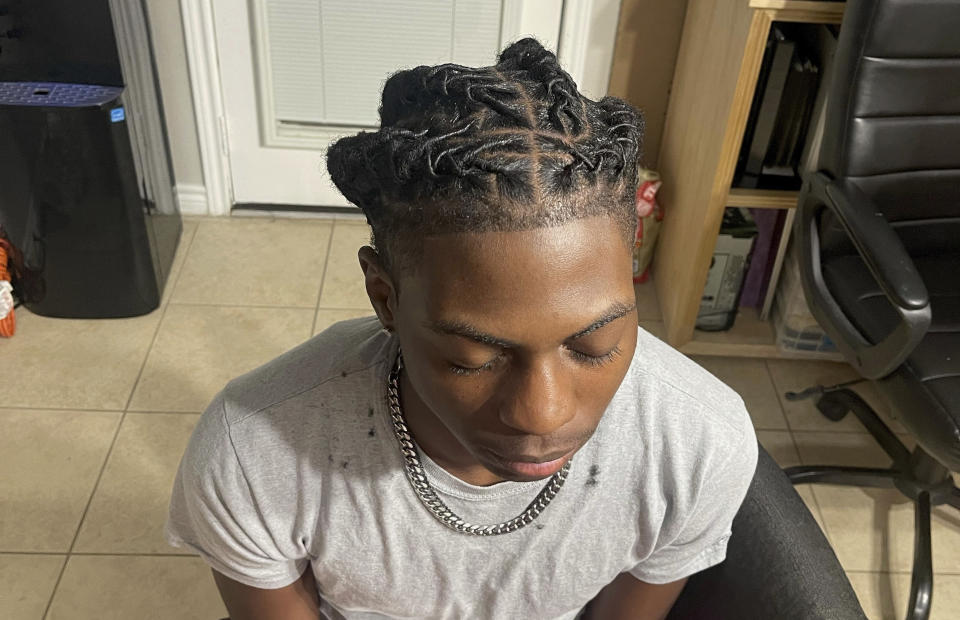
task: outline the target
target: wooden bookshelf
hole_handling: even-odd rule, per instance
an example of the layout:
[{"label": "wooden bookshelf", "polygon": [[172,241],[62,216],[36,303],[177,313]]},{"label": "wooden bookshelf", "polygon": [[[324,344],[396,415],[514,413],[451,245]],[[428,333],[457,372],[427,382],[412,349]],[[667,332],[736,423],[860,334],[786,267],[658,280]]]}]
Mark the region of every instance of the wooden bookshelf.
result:
[{"label": "wooden bookshelf", "polygon": [[689,0],[659,157],[659,171],[664,182],[658,196],[666,212],[653,264],[654,280],[662,313],[664,339],[684,351],[699,354],[778,356],[771,325],[742,311],[733,329],[719,334],[695,331],[695,322],[725,207],[732,206],[786,209],[796,207],[798,192],[730,188],[769,32],[774,21],[840,24],[845,6],[843,2],[793,0]]}]

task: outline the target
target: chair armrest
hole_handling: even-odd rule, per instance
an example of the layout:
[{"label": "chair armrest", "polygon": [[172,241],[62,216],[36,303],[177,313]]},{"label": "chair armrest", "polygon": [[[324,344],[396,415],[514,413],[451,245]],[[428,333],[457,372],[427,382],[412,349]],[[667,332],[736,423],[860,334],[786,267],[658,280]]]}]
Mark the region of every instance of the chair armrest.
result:
[{"label": "chair armrest", "polygon": [[919,309],[929,305],[929,297],[925,285],[900,239],[870,198],[854,184],[848,181],[829,181],[823,174],[814,177],[814,184],[822,187],[828,200],[824,203],[835,215],[849,235],[857,250],[888,299],[897,306],[908,309]]},{"label": "chair armrest", "polygon": [[[898,236],[875,207],[871,199],[852,183],[833,181],[821,172],[807,177],[800,199],[796,235],[801,255],[801,277],[813,314],[833,339],[847,359],[865,378],[876,379],[887,376],[902,364],[922,339],[930,325],[931,313],[927,289]],[[871,344],[850,321],[826,286],[822,276],[818,224],[818,214],[824,208],[829,209],[843,227],[886,297],[900,316],[898,326],[880,342]]]}]

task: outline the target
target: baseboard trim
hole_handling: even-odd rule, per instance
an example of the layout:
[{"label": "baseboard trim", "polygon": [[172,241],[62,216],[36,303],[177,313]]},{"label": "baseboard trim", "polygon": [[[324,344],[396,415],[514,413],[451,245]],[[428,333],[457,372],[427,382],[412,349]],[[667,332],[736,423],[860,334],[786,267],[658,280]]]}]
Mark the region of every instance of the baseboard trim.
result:
[{"label": "baseboard trim", "polygon": [[203,216],[209,214],[206,189],[204,185],[196,184],[178,184],[175,188],[175,193],[181,214],[186,215]]}]

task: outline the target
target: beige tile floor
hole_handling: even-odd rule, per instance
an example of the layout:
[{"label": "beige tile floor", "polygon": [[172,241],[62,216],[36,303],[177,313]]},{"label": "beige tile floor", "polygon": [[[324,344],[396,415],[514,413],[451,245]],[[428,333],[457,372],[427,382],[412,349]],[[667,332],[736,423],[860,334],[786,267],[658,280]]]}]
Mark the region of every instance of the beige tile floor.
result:
[{"label": "beige tile floor", "polygon": [[[371,313],[356,263],[356,250],[368,240],[368,227],[354,219],[189,219],[162,306],[148,316],[104,321],[46,319],[18,308],[18,334],[0,346],[0,618],[14,619],[218,618],[226,615],[209,571],[199,559],[166,545],[161,535],[168,495],[181,453],[203,407],[227,380],[272,358],[339,320]],[[839,382],[853,375],[847,366],[831,363],[702,358],[697,361],[743,394],[762,442],[782,466],[816,462],[883,466],[885,456],[853,420],[834,423],[822,419],[809,402],[790,403],[781,394],[817,382]],[[893,493],[816,486],[800,492],[828,536],[871,618],[902,618],[909,585],[913,527],[911,506]],[[933,619],[955,618],[960,605],[960,515],[935,509],[933,529],[936,582]],[[641,322],[656,334],[660,310],[651,286],[639,286]],[[868,385],[861,393],[889,418],[890,412]]]}]

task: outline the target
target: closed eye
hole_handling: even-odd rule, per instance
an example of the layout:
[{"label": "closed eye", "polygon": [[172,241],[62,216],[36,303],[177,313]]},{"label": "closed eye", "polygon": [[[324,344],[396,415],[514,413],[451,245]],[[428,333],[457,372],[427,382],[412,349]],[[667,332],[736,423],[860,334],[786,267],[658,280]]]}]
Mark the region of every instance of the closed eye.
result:
[{"label": "closed eye", "polygon": [[477,367],[472,367],[455,364],[450,363],[450,371],[459,376],[467,376],[480,374],[482,372],[490,370],[504,357],[503,354],[500,354],[489,361]]},{"label": "closed eye", "polygon": [[[567,349],[576,362],[593,367],[599,367],[611,362],[618,357],[622,351],[618,345],[606,353],[599,355],[594,355],[573,349]],[[459,376],[473,376],[492,369],[504,358],[504,354],[499,355],[479,366],[473,367],[460,365],[451,363],[449,366],[451,372]]]},{"label": "closed eye", "polygon": [[621,354],[620,346],[616,346],[606,353],[599,355],[591,355],[575,349],[567,349],[573,358],[580,363],[591,366],[596,367],[602,366],[612,361]]}]

